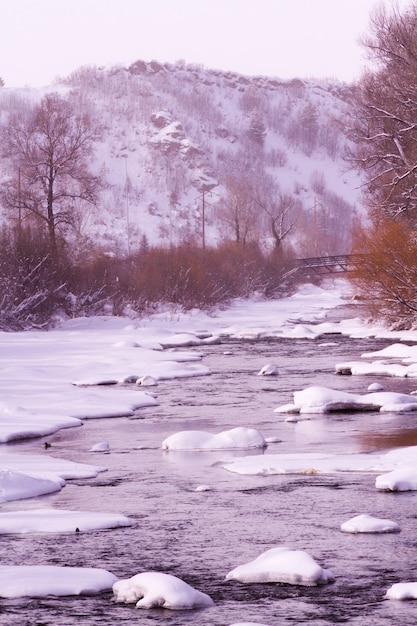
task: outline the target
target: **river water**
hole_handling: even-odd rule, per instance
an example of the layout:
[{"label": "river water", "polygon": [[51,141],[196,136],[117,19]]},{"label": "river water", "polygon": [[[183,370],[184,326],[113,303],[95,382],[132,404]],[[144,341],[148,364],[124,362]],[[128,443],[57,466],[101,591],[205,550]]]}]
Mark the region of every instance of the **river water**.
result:
[{"label": "river water", "polygon": [[[179,625],[224,626],[243,621],[261,622],[273,626],[300,624],[323,626],[331,624],[410,626],[417,623],[417,604],[384,600],[384,594],[393,583],[417,580],[416,551],[417,493],[388,494],[375,490],[375,475],[350,473],[333,475],[239,476],[222,469],[221,462],[233,456],[231,452],[163,452],[160,443],[169,435],[182,430],[203,430],[215,433],[238,426],[256,428],[267,438],[275,438],[264,453],[297,451],[366,452],[403,445],[417,445],[417,427],[414,415],[347,414],[319,416],[289,424],[272,409],[291,401],[293,392],[313,384],[364,394],[372,378],[336,376],[334,366],[341,361],[358,359],[362,352],[379,349],[391,343],[385,340],[355,339],[334,335],[318,340],[280,340],[238,341],[226,340],[220,345],[195,348],[212,372],[212,376],[166,381],[155,388],[160,405],[139,410],[133,418],[87,420],[83,427],[61,431],[49,438],[51,455],[109,468],[95,479],[68,482],[62,492],[10,505],[6,508],[46,507],[124,513],[133,519],[133,527],[114,530],[57,535],[41,534],[0,536],[1,564],[56,565],[105,568],[123,579],[143,571],[162,571],[179,577],[197,589],[209,594],[216,604],[211,608],[195,611],[146,610],[114,603],[111,593],[88,597],[0,600],[0,624],[9,626],[136,625],[148,626]],[[335,575],[335,583],[315,588],[276,584],[244,584],[224,579],[229,570],[280,544],[306,551]],[[340,524],[361,512],[398,521],[401,533],[377,535],[353,535],[340,532]],[[416,388],[417,381],[378,377],[387,390],[410,392]],[[15,452],[42,453],[43,441],[33,440],[12,445]],[[264,378],[256,375],[262,366],[272,361],[278,365],[281,376]],[[111,454],[87,453],[92,444],[105,440],[110,442]],[[209,490],[195,491],[200,485],[208,485]]]}]

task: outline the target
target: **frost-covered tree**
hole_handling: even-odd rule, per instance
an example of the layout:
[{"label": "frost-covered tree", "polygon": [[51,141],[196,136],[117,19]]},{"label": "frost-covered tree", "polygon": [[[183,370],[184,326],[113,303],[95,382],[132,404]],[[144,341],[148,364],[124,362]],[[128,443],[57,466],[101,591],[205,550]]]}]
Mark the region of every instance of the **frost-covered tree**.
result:
[{"label": "frost-covered tree", "polygon": [[28,109],[27,113],[18,112],[9,116],[2,129],[1,135],[3,156],[10,161],[9,177],[4,184],[2,194],[3,204],[12,212],[20,231],[24,219],[28,219],[46,227],[49,244],[49,252],[53,258],[58,258],[58,230],[74,225],[76,208],[80,202],[95,203],[102,183],[100,177],[90,172],[89,164],[94,142],[97,137],[97,129],[91,117],[85,113],[79,113],[70,101],[55,93],[51,93],[43,97],[40,102]]},{"label": "frost-covered tree", "polygon": [[371,313],[398,327],[412,327],[417,319],[416,288],[417,158],[417,4],[413,3],[401,12],[397,3],[389,10],[382,5],[372,14],[370,34],[363,41],[373,65],[357,84],[354,113],[356,119],[353,135],[358,147],[352,152],[354,161],[365,177],[365,197],[369,212],[369,223],[358,228],[354,241],[354,250],[365,254],[362,265],[357,273],[360,294]]},{"label": "frost-covered tree", "polygon": [[402,12],[395,3],[389,10],[384,5],[377,8],[372,15],[369,34],[362,41],[372,63],[371,68],[363,76],[357,86],[353,114],[355,118],[353,136],[358,146],[353,155],[354,161],[366,177],[366,200],[372,214],[380,217],[393,218],[400,215],[407,216],[415,223],[417,216],[417,11],[417,4],[413,3]]}]

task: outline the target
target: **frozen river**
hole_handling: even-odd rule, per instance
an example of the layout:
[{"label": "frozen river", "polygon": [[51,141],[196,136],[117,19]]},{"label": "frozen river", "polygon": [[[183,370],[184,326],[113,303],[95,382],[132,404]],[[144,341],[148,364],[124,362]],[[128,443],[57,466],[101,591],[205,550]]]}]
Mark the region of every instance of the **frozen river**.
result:
[{"label": "frozen river", "polygon": [[[384,600],[388,587],[396,582],[416,579],[416,492],[386,493],[375,490],[375,475],[359,473],[257,476],[242,476],[226,471],[220,463],[225,460],[248,452],[163,452],[160,445],[167,436],[183,430],[202,430],[215,433],[239,426],[258,429],[267,439],[274,439],[265,452],[369,452],[384,448],[417,444],[416,414],[347,413],[336,415],[315,415],[291,424],[272,410],[292,400],[293,392],[313,384],[363,394],[372,380],[361,376],[348,377],[335,375],[335,362],[358,358],[362,352],[380,349],[392,342],[381,339],[351,339],[333,334],[324,340],[278,339],[251,341],[224,340],[221,345],[187,348],[203,354],[203,363],[211,369],[212,375],[162,382],[156,389],[159,406],[139,409],[133,417],[87,420],[83,427],[62,430],[48,438],[50,455],[109,468],[94,479],[69,481],[62,491],[33,500],[10,503],[8,509],[36,506],[123,513],[135,521],[131,527],[105,531],[51,535],[37,534],[0,536],[1,564],[43,564],[103,568],[124,579],[142,571],[162,571],[177,576],[212,597],[216,605],[199,611],[139,610],[132,605],[114,604],[111,593],[88,597],[0,600],[0,623],[8,626],[137,625],[176,625],[227,626],[240,622],[257,622],[268,625],[303,624],[318,626],[347,623],[351,625],[406,626],[416,624],[416,604]],[[227,573],[238,565],[251,560],[264,551],[281,544],[306,551],[335,575],[335,583],[320,587],[300,587],[283,584],[244,584],[224,580]],[[361,512],[397,521],[401,533],[354,535],[340,532],[340,524]],[[408,393],[416,388],[417,380],[377,377],[387,389]],[[42,453],[44,439],[36,439],[7,446],[17,452]],[[276,362],[281,375],[267,378],[256,376],[263,364]],[[110,442],[110,454],[86,453],[93,444],[103,440]]]}]

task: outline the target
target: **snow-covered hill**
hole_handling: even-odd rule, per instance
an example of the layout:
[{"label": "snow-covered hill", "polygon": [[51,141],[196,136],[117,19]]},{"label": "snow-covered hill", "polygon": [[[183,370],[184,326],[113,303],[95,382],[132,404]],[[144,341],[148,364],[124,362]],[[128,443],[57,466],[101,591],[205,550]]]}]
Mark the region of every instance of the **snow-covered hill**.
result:
[{"label": "snow-covered hill", "polygon": [[[93,117],[101,127],[101,141],[97,146],[95,168],[103,170],[108,184],[99,207],[80,210],[77,235],[83,240],[90,240],[113,252],[133,251],[145,243],[162,244],[190,241],[200,242],[204,234],[207,244],[232,236],[221,216],[227,193],[227,180],[231,173],[244,185],[249,180],[255,187],[266,173],[282,194],[296,199],[297,212],[291,236],[299,256],[348,251],[350,226],[356,211],[360,211],[358,175],[349,170],[343,156],[347,141],[342,119],[350,106],[351,90],[349,85],[333,82],[291,80],[287,81],[265,77],[252,77],[179,63],[175,65],[138,61],[129,67],[96,68],[84,67],[47,89],[64,91],[82,107],[88,107]],[[0,91],[0,111],[14,106],[17,98],[42,96],[45,90],[10,90],[3,87]],[[259,240],[267,245],[271,238],[266,223],[261,220],[258,229]]]}]

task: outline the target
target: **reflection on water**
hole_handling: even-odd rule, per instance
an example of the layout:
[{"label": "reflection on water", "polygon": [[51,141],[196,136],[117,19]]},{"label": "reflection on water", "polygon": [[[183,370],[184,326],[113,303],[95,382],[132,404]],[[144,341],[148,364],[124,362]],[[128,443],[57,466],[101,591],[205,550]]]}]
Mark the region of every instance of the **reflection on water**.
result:
[{"label": "reflection on water", "polygon": [[385,432],[362,433],[358,438],[362,451],[367,452],[384,449],[388,449],[400,447],[417,446],[417,428],[400,428],[394,432],[383,433]]},{"label": "reflection on water", "polygon": [[[226,626],[235,622],[256,621],[273,626],[304,623],[319,626],[341,623],[364,626],[407,626],[415,623],[415,605],[383,600],[388,586],[414,577],[416,494],[387,494],[375,490],[375,475],[360,474],[257,476],[239,476],[221,469],[222,462],[237,455],[320,451],[349,453],[417,443],[417,432],[412,415],[384,415],[373,413],[319,416],[289,424],[272,409],[291,401],[293,392],[313,384],[365,394],[370,378],[336,376],[334,366],[338,361],[358,358],[362,352],[383,348],[388,342],[333,337],[325,346],[308,340],[240,342],[204,347],[204,362],[212,371],[212,376],[160,383],[158,391],[160,406],[139,410],[134,419],[88,420],[82,428],[62,431],[51,437],[51,455],[106,466],[109,470],[92,480],[70,481],[62,491],[36,500],[4,505],[5,510],[40,506],[125,513],[135,522],[130,528],[55,536],[48,535],[0,536],[0,551],[2,564],[53,564],[73,566],[103,567],[122,579],[150,569],[174,574],[212,597],[216,606],[198,611],[139,610],[132,606],[114,604],[111,592],[98,597],[3,600],[0,606],[0,624],[10,626],[116,625]],[[305,550],[337,577],[334,584],[318,588],[273,584],[245,585],[224,579],[229,570],[280,544]],[[162,451],[161,442],[176,431],[193,429],[218,432],[239,426],[256,428],[273,441],[266,450],[199,452]],[[350,535],[339,530],[342,523],[361,512],[398,521],[402,532],[389,535]],[[387,390],[410,392],[410,381],[379,378]],[[267,362],[276,362],[281,375],[267,380],[256,375]],[[35,440],[14,445],[15,452],[41,452],[42,442]],[[88,453],[94,443],[105,440],[110,442],[110,455]],[[205,484],[210,490],[195,490]]]},{"label": "reflection on water", "polygon": [[246,456],[256,456],[265,454],[268,450],[265,448],[254,448],[243,451],[239,450],[205,451],[195,451],[167,450],[162,450],[162,459],[167,462],[180,465],[187,469],[193,468],[195,470],[196,467],[206,467],[214,465],[217,463],[224,463],[226,457],[229,459],[240,457],[244,454]]}]

